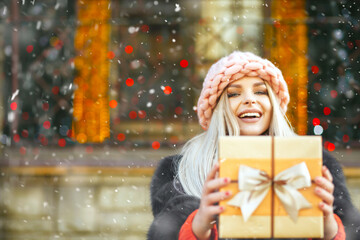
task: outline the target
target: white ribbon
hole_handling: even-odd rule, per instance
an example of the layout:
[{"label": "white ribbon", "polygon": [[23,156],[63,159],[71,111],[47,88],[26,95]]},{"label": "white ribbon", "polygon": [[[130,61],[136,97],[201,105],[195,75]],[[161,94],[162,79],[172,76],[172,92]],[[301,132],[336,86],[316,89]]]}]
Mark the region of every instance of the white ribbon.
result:
[{"label": "white ribbon", "polygon": [[246,222],[263,200],[271,187],[273,180],[275,193],[277,195],[284,206],[286,211],[292,220],[296,223],[299,209],[311,208],[312,206],[296,189],[311,187],[311,179],[310,174],[305,162],[303,162],[280,172],[272,181],[265,172],[260,170],[243,165],[240,165],[239,172],[238,184],[240,192],[231,199],[228,204],[233,206],[240,207],[241,209],[244,221]]}]

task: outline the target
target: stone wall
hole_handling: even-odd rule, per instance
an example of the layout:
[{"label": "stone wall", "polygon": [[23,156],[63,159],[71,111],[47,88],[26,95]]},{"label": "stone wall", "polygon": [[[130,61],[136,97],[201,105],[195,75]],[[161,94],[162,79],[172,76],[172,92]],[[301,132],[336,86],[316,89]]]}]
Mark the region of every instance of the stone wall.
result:
[{"label": "stone wall", "polygon": [[[127,168],[109,168],[89,167],[79,168],[75,167],[69,168],[50,168],[44,169],[23,167],[16,170],[2,169],[0,180],[0,240],[47,240],[51,239],[84,240],[102,239],[107,240],[135,240],[146,239],[146,232],[153,218],[151,213],[149,191],[149,185],[154,168],[131,169]],[[360,209],[360,176],[351,176],[346,179],[354,204]]]},{"label": "stone wall", "polygon": [[145,239],[147,230],[152,220],[150,205],[149,189],[150,175],[132,174],[128,175],[114,174],[75,174],[55,176],[47,175],[34,176],[26,175],[16,175],[6,172],[2,172],[0,194],[0,206],[1,210],[0,221],[0,239],[22,240],[27,239],[31,240],[54,239],[81,239],[85,240],[100,239],[119,240],[117,239],[132,240]]}]

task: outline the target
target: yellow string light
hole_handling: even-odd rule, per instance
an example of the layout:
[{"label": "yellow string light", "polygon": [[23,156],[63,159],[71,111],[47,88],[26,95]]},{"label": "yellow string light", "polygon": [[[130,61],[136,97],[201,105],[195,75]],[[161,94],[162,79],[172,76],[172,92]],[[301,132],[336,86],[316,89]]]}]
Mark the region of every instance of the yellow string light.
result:
[{"label": "yellow string light", "polygon": [[109,109],[108,90],[109,62],[107,58],[107,51],[110,39],[110,28],[109,21],[110,17],[109,0],[94,1],[77,1],[77,13],[78,25],[76,32],[74,43],[77,54],[74,60],[75,67],[77,75],[73,82],[77,87],[74,96],[73,124],[72,125],[74,137],[79,143],[92,142],[103,142],[106,138],[110,137],[110,120]]},{"label": "yellow string light", "polygon": [[298,1],[276,0],[272,2],[271,13],[271,17],[274,21],[272,24],[265,27],[265,49],[269,49],[269,58],[281,69],[285,79],[288,84],[291,100],[288,109],[287,116],[298,134],[303,135],[307,134],[307,96],[307,83],[308,79],[307,72],[307,67],[308,63],[306,57],[308,42],[306,20],[305,1]]}]

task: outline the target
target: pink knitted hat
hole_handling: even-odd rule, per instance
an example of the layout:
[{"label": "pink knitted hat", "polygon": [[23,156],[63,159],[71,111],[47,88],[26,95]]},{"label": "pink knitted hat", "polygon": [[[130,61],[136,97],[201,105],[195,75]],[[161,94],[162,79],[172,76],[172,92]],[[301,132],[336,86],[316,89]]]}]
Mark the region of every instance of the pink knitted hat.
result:
[{"label": "pink knitted hat", "polygon": [[228,84],[245,76],[256,76],[268,82],[275,94],[282,110],[283,110],[284,114],[287,110],[287,106],[290,100],[290,98],[287,85],[280,70],[268,60],[261,58],[249,52],[244,52],[236,51],[227,56],[222,58],[211,66],[205,78],[197,106],[197,112],[200,124],[204,130],[207,130],[209,126],[213,110],[216,106],[217,100]]}]

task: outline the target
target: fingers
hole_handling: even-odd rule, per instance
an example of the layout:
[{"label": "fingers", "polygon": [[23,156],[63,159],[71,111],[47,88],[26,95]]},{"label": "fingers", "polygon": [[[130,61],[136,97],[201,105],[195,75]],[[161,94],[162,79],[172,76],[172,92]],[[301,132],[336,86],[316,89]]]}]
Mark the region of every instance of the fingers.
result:
[{"label": "fingers", "polygon": [[327,191],[332,194],[334,191],[334,184],[326,178],[322,177],[317,177],[314,179],[317,186],[326,190]]},{"label": "fingers", "polygon": [[204,197],[204,203],[207,205],[213,205],[219,202],[220,201],[227,199],[231,197],[232,197],[232,195],[231,191],[224,191],[222,192],[216,192],[209,194],[208,195]]},{"label": "fingers", "polygon": [[316,187],[315,190],[315,194],[320,197],[323,201],[324,202],[327,204],[331,205],[331,206],[333,205],[334,197],[331,193],[322,188],[318,187]]},{"label": "fingers", "polygon": [[206,180],[204,181],[206,182],[210,180],[215,178],[216,174],[219,169],[219,164],[217,163],[215,163],[213,167],[207,176]]},{"label": "fingers", "polygon": [[322,169],[322,173],[323,177],[324,177],[331,182],[333,182],[333,178],[332,175],[329,170],[326,166],[323,166]]},{"label": "fingers", "polygon": [[324,217],[332,216],[333,214],[333,209],[332,205],[329,205],[323,202],[319,203],[319,208],[323,211],[324,215]]},{"label": "fingers", "polygon": [[230,182],[230,178],[218,178],[216,179],[210,180],[206,182],[205,182],[203,190],[203,195],[206,195],[210,193],[215,191],[216,190],[229,184]]}]

